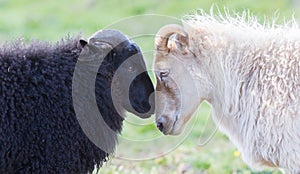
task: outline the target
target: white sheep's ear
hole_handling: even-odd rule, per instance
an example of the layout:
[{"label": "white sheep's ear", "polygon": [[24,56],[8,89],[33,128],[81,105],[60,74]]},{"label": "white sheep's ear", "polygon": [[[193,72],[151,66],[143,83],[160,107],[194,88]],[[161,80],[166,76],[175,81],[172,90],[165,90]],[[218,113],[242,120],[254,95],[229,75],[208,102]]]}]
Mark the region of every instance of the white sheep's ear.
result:
[{"label": "white sheep's ear", "polygon": [[188,48],[188,39],[187,37],[180,34],[173,34],[173,36],[172,34],[168,40],[167,44],[167,48],[171,51],[179,51],[185,54],[186,52],[187,54]]},{"label": "white sheep's ear", "polygon": [[88,42],[83,39],[80,39],[79,41],[81,46],[84,47],[87,43]]},{"label": "white sheep's ear", "polygon": [[182,26],[175,24],[169,24],[164,26],[157,32],[155,40],[155,46],[157,51],[163,53],[163,54],[167,54],[173,51],[184,53],[187,51],[188,41],[188,35],[187,33]]}]

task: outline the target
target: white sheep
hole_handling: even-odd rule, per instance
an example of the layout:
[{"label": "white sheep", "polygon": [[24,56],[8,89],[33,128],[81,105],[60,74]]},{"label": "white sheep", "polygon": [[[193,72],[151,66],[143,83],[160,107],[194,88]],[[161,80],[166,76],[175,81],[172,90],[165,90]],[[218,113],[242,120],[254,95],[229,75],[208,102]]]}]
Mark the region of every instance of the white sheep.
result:
[{"label": "white sheep", "polygon": [[253,168],[259,169],[263,166],[276,167],[287,173],[300,174],[300,33],[300,29],[294,20],[278,26],[274,22],[259,24],[256,18],[245,12],[240,15],[231,16],[228,12],[224,15],[207,14],[201,10],[198,14],[188,16],[183,19],[183,26],[172,24],[164,26],[158,31],[155,42],[156,49],[154,66],[157,79],[156,114],[157,127],[165,134],[175,135],[181,133],[184,126],[198,106],[204,99],[212,105],[212,117],[219,127],[237,147],[246,163]]}]

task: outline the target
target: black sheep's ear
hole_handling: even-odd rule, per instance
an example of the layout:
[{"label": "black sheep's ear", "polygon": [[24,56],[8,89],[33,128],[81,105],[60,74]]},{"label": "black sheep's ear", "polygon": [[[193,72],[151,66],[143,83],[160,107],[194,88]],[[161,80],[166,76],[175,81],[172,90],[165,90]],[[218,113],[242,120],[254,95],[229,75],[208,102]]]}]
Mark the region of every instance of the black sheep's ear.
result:
[{"label": "black sheep's ear", "polygon": [[81,46],[84,47],[87,43],[88,42],[82,39],[79,40],[81,41],[79,41]]}]

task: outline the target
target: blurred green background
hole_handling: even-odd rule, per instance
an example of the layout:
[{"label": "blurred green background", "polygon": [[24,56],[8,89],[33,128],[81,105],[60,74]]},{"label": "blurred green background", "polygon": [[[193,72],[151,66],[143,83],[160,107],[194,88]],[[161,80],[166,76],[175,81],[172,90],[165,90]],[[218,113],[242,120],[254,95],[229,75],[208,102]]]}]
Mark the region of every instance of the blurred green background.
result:
[{"label": "blurred green background", "polygon": [[[289,19],[294,15],[296,19],[300,19],[300,1],[296,0],[185,0],[148,0],[144,1],[140,0],[110,0],[106,1],[102,0],[64,0],[60,1],[46,0],[39,1],[31,0],[0,0],[0,42],[8,41],[23,38],[27,41],[34,39],[56,42],[69,35],[73,36],[82,33],[82,37],[87,37],[99,29],[109,26],[114,23],[125,18],[137,15],[150,14],[154,14],[171,16],[179,19],[184,15],[189,14],[200,8],[208,12],[212,5],[217,5],[221,10],[224,6],[231,10],[240,12],[248,8],[261,22],[266,18],[271,20],[275,12],[279,13],[278,21],[279,23]],[[134,161],[117,158],[112,159],[101,168],[100,173],[111,174],[119,173],[122,174],[174,173],[179,174],[183,173],[208,174],[225,174],[230,173],[234,174],[275,173],[280,173],[280,171],[269,169],[259,172],[254,171],[250,169],[242,161],[239,153],[236,149],[223,134],[219,132],[213,133],[216,128],[215,124],[210,119],[210,107],[207,103],[203,103],[190,122],[192,126],[195,122],[195,127],[189,127],[192,131],[183,143],[181,141],[179,146],[165,155],[152,159],[146,160]],[[142,120],[128,114],[120,139],[129,137],[133,139],[162,137],[161,133],[156,130],[153,118]],[[147,147],[129,144],[135,148],[124,149],[121,144],[119,149],[128,153],[140,153],[144,150],[148,153],[149,148],[156,149],[162,148],[154,141],[146,146]],[[135,41],[141,46],[142,50],[153,50],[153,39],[142,38]],[[152,58],[153,52],[149,51],[145,56],[148,67],[152,67]],[[212,134],[213,136],[207,144],[199,145],[199,142],[209,139]],[[176,136],[169,139],[176,142]],[[145,27],[154,23],[146,23]]]}]

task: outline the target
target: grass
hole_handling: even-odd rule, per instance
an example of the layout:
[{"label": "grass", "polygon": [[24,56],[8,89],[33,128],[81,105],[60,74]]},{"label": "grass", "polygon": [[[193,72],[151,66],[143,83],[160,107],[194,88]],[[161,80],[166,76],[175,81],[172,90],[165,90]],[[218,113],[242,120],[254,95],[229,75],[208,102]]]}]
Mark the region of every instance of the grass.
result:
[{"label": "grass", "polygon": [[[225,5],[228,9],[240,12],[245,9],[250,9],[262,22],[265,17],[271,19],[275,11],[280,11],[279,22],[289,19],[294,14],[296,18],[300,19],[300,7],[296,0],[190,0],[186,1],[180,0],[149,0],[145,1],[135,0],[112,0],[108,1],[84,0],[72,0],[59,1],[45,0],[41,1],[27,0],[0,0],[0,42],[22,38],[27,41],[33,39],[45,40],[55,42],[68,35],[76,35],[80,33],[86,38],[97,30],[105,27],[121,29],[126,35],[134,36],[134,41],[139,44],[144,52],[148,67],[152,68],[153,56],[153,36],[159,27],[168,22],[180,22],[174,18],[180,19],[183,15],[192,13],[199,8],[208,11],[213,4],[222,9]],[[223,173],[242,174],[254,174],[258,173],[248,168],[243,162],[237,150],[221,132],[214,133],[216,127],[210,118],[210,106],[203,102],[187,128],[186,136],[176,137],[163,137],[155,127],[153,118],[142,120],[130,115],[126,119],[120,139],[120,144],[117,149],[116,157],[112,159],[100,169],[100,173],[111,174],[127,174],[142,173],[146,174],[167,173],[176,173],[215,174]],[[129,18],[145,14],[153,14],[166,15],[163,17],[154,16]],[[261,174],[281,173],[279,171],[265,170]],[[140,33],[145,34],[146,31],[153,35],[146,35],[138,36],[133,34]],[[151,159],[141,160],[145,156]],[[207,140],[207,144],[199,145]],[[133,159],[124,159],[124,157]]]}]

